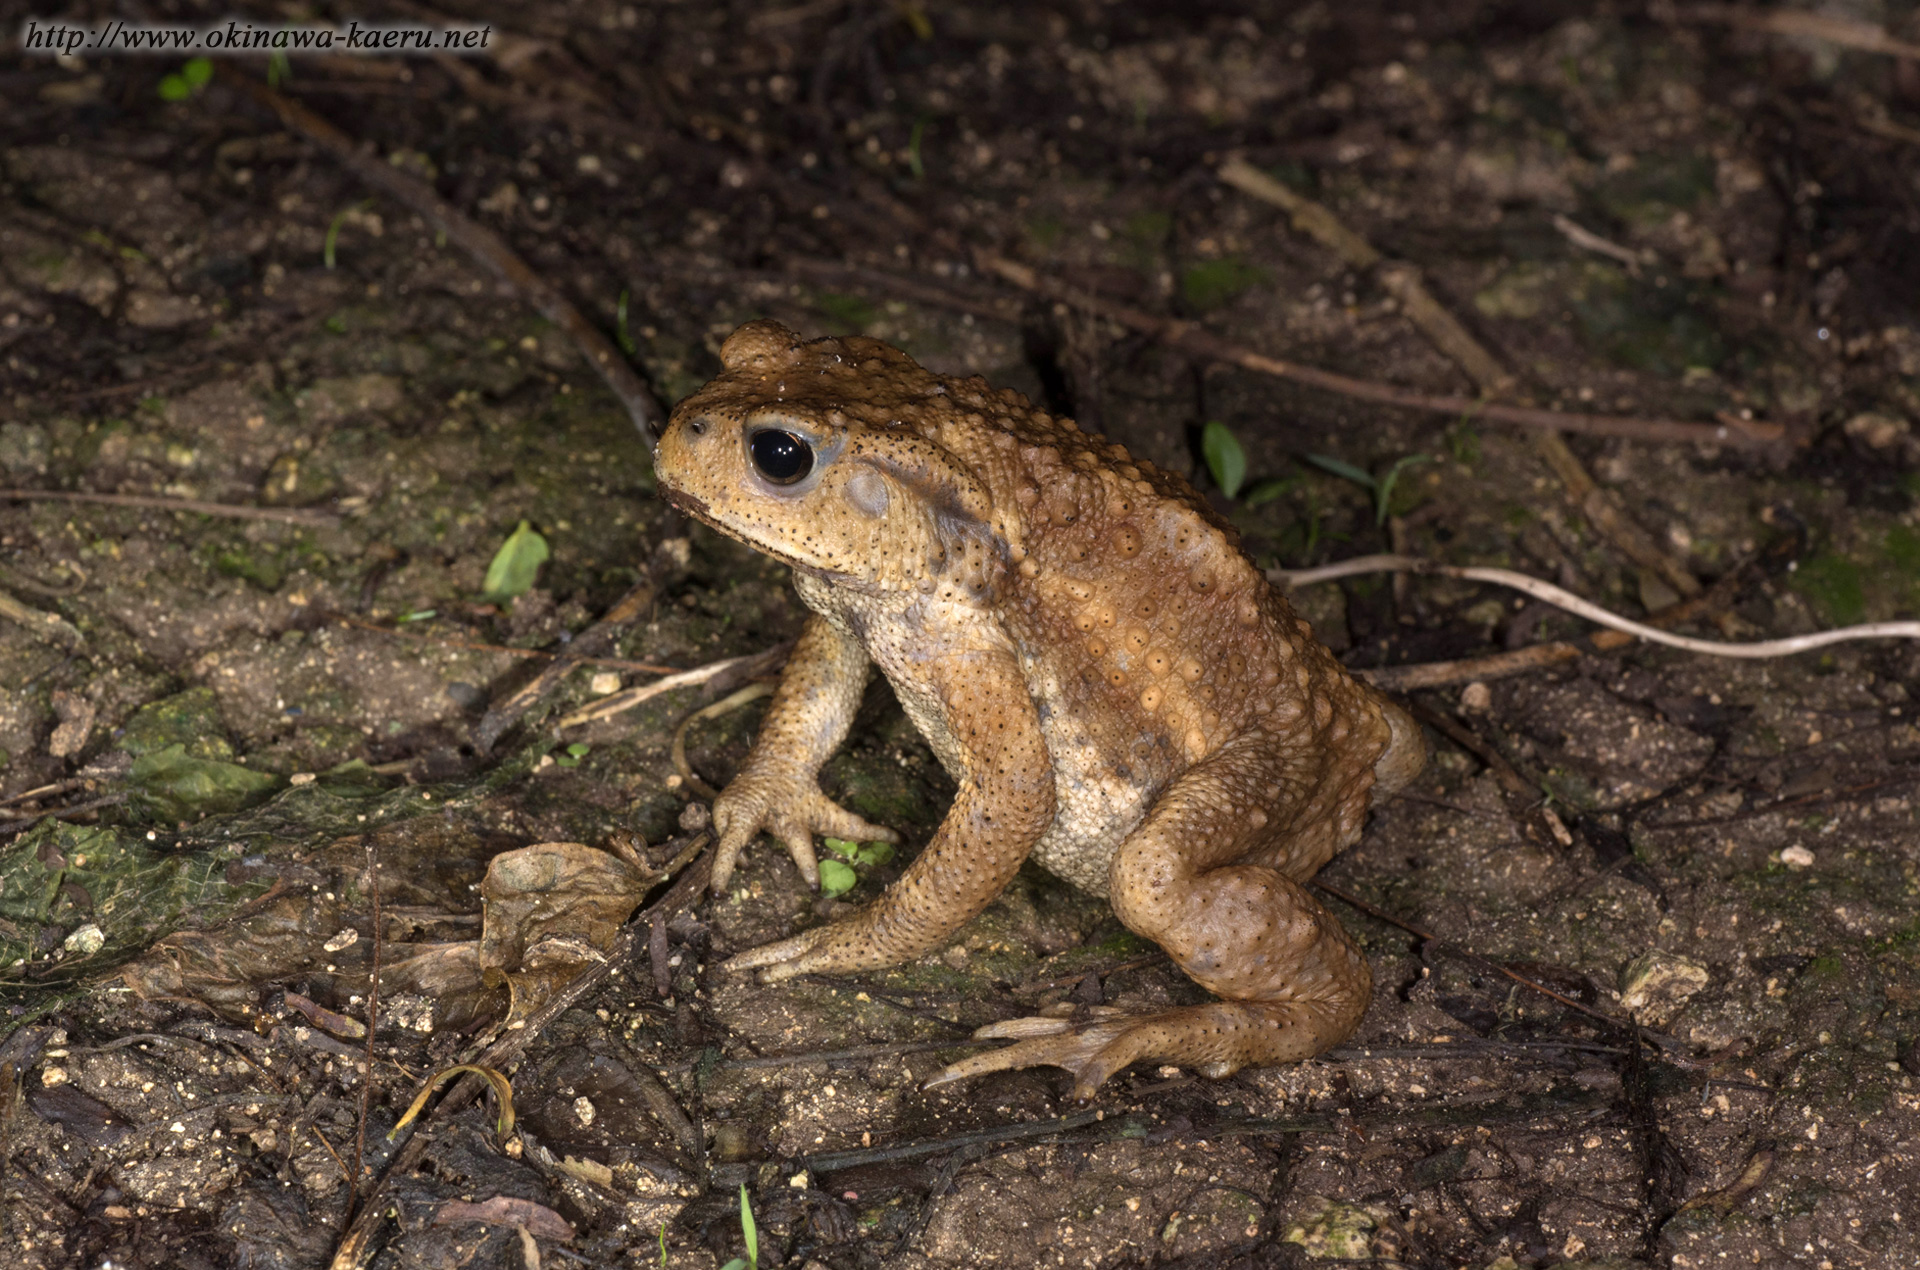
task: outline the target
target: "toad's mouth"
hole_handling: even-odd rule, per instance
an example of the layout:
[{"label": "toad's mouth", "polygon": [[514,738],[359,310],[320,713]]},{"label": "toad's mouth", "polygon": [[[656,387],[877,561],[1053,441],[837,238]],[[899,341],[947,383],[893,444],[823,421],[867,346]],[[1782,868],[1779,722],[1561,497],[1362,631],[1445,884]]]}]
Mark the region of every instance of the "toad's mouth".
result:
[{"label": "toad's mouth", "polygon": [[669,505],[703,522],[716,529],[724,530],[711,514],[705,501],[689,493],[662,483],[658,487],[659,494]]},{"label": "toad's mouth", "polygon": [[748,540],[712,514],[706,501],[683,490],[662,483],[656,487],[660,497],[670,505],[732,539],[745,542],[754,549],[792,567],[831,583],[864,591],[873,589],[855,577],[809,563],[775,546]]}]

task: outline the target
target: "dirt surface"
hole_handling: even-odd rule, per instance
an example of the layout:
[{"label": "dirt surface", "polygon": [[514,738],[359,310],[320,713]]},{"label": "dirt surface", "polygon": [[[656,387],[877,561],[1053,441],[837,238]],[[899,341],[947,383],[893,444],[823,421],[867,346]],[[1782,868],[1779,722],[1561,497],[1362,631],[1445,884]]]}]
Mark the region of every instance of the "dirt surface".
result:
[{"label": "dirt surface", "polygon": [[[1590,644],[1549,668],[1414,692],[1437,747],[1431,767],[1324,876],[1379,985],[1357,1036],[1319,1061],[1210,1081],[1173,1068],[1128,1070],[1083,1109],[1051,1069],[920,1091],[978,1025],[1043,1009],[1195,1001],[1199,992],[1092,900],[1030,869],[942,955],[882,975],[763,988],[712,965],[878,893],[938,822],[953,789],[881,684],[823,781],[835,798],[909,840],[834,900],[806,891],[781,850],[762,842],[723,895],[662,899],[668,861],[698,841],[704,807],[671,755],[676,726],[766,662],[583,723],[562,722],[621,691],[791,639],[803,616],[780,567],[674,517],[652,495],[646,443],[571,340],[490,269],[221,77],[164,88],[181,59],[26,56],[0,57],[0,487],[145,497],[144,505],[0,497],[0,1260],[10,1266],[712,1266],[744,1253],[739,1196],[750,1196],[762,1267],[1294,1266],[1325,1257],[1424,1267],[1888,1267],[1920,1265],[1919,644],[1884,640],[1762,663]],[[578,4],[391,7],[384,17],[490,22],[491,55],[473,60],[296,58],[280,88],[493,232],[620,345],[664,404],[713,373],[718,338],[747,317],[892,339],[935,368],[1013,385],[1207,488],[1260,564],[1301,567],[1384,549],[1527,570],[1636,618],[1705,589],[1687,632],[1740,640],[1920,614],[1920,60],[1626,7],[1529,3],[1153,5]],[[1396,410],[1190,355],[1105,314],[1015,288],[975,251],[1291,362],[1443,396],[1487,388],[1409,319],[1405,293],[1216,175],[1237,154],[1421,277],[1501,372],[1503,399],[1579,412],[1727,424],[1717,443],[1539,437],[1474,417]],[[1491,586],[1366,576],[1296,594],[1321,636],[1359,669],[1488,655],[1589,629]],[[518,1120],[504,1140],[485,1101],[431,1107],[403,1149],[385,1137],[428,1075],[495,1043]],[[688,727],[690,772],[721,785],[746,752],[763,700]],[[551,548],[531,590],[490,586],[489,567],[522,520]],[[1856,3],[1818,12],[1920,42],[1911,4]],[[1239,439],[1249,479],[1228,492],[1201,456],[1208,422]],[[571,1009],[557,992],[612,951],[618,964]],[[147,16],[204,23],[228,8],[154,4]]]}]

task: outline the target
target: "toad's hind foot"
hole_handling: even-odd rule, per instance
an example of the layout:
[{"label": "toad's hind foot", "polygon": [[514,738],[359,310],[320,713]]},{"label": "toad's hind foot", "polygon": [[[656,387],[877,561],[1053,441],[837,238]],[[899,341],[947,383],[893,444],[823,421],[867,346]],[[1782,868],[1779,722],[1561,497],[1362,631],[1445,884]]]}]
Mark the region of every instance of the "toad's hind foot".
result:
[{"label": "toad's hind foot", "polygon": [[997,1071],[1038,1066],[1059,1066],[1075,1074],[1073,1098],[1087,1101],[1107,1078],[1133,1062],[1159,1062],[1193,1067],[1208,1077],[1223,1077],[1245,1066],[1300,1061],[1335,1044],[1352,1028],[1349,1021],[1335,1031],[1323,1013],[1302,1002],[1219,1002],[1150,1014],[1077,1023],[1068,1020],[1039,1017],[1016,1019],[977,1030],[976,1039],[1014,1039],[1016,1044],[951,1064],[926,1083],[928,1087]]}]

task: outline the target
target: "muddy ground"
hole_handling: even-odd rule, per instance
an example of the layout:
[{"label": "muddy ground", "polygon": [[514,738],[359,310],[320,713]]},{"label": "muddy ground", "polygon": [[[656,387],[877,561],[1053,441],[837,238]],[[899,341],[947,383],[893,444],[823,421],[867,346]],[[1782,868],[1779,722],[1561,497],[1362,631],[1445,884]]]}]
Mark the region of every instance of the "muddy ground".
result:
[{"label": "muddy ground", "polygon": [[[135,505],[0,497],[1,1258],[8,1266],[714,1265],[744,1253],[738,1196],[750,1195],[763,1267],[1287,1266],[1322,1257],[1421,1267],[1890,1267],[1920,1264],[1920,998],[1919,645],[1888,640],[1751,663],[1632,645],[1413,693],[1434,726],[1435,762],[1325,874],[1379,984],[1360,1032],[1321,1060],[1209,1081],[1173,1068],[1128,1070],[1082,1109],[1052,1069],[919,1090],[977,1025],[1054,1005],[1144,1007],[1200,994],[1097,903],[1030,869],[940,956],[889,973],[761,988],[712,964],[877,894],[937,823],[953,788],[880,684],[823,783],[908,843],[829,900],[762,842],[724,895],[663,894],[668,860],[697,841],[704,807],[670,753],[681,720],[739,688],[754,666],[580,724],[562,721],[623,691],[792,638],[803,616],[781,568],[667,513],[633,423],[569,338],[486,266],[218,75],[206,83],[179,59],[0,57],[0,487],[145,498]],[[1707,590],[1684,631],[1743,640],[1920,614],[1920,60],[1637,7],[1455,0],[1432,4],[641,4],[366,6],[395,18],[490,22],[489,57],[293,59],[279,87],[501,238],[620,346],[666,405],[715,372],[717,339],[747,317],[891,339],[939,370],[985,374],[1194,477],[1263,565],[1308,566],[1387,548],[1532,572],[1635,617]],[[1216,174],[1239,154],[1423,279],[1500,368],[1504,400],[1619,416],[1779,427],[1771,444],[1569,437],[1566,451],[1477,416],[1392,409],[1231,366],[981,272],[975,250],[1291,362],[1443,396],[1482,388],[1409,320],[1400,294]],[[1357,669],[1489,655],[1590,629],[1476,583],[1365,577],[1297,592],[1319,633]],[[429,1108],[400,1168],[386,1135],[427,1075],[506,1037],[516,1126],[502,1139],[488,1102]],[[741,762],[764,700],[690,725],[690,771],[719,785]],[[489,586],[489,565],[523,520],[551,549],[532,589]],[[1920,42],[1913,6],[1867,0],[1818,10],[1846,22]],[[1207,422],[1239,439],[1249,478],[1229,492],[1201,456]],[[612,946],[613,973],[549,1023],[537,1010]],[[1384,495],[1308,456],[1401,476]],[[527,709],[501,706],[585,646]],[[206,22],[229,7],[168,4],[146,14]],[[382,967],[376,1034],[363,1036],[374,961]],[[637,941],[611,942],[645,900]]]}]

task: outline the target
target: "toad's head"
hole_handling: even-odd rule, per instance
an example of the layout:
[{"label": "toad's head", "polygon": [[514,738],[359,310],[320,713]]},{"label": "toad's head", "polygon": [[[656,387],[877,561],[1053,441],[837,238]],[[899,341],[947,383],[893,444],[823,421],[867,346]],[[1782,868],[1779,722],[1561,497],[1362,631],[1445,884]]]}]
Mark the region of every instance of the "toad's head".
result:
[{"label": "toad's head", "polygon": [[677,406],[659,444],[655,460],[660,492],[670,503],[724,533],[831,583],[870,592],[914,590],[962,599],[986,594],[1003,562],[1005,548],[994,531],[989,489],[937,438],[954,413],[943,382],[896,349],[868,338],[805,341],[775,321],[755,321],[738,328],[720,349],[725,372]]}]

